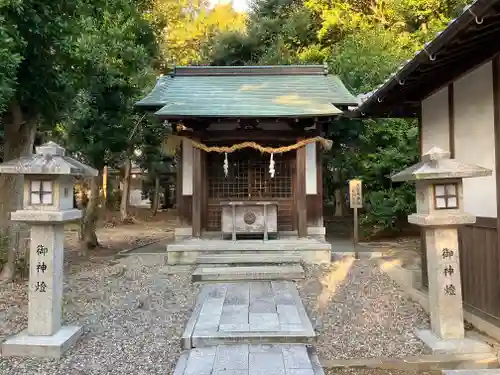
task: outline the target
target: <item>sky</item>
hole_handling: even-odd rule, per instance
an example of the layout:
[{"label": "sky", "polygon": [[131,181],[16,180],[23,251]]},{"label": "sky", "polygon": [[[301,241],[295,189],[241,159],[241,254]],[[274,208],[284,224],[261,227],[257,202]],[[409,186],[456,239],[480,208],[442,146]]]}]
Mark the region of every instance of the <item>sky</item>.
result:
[{"label": "sky", "polygon": [[[232,0],[233,6],[233,8],[237,11],[246,11],[248,8],[248,4],[250,0]],[[214,5],[218,3],[224,3],[231,2],[231,0],[210,0],[210,2]]]}]

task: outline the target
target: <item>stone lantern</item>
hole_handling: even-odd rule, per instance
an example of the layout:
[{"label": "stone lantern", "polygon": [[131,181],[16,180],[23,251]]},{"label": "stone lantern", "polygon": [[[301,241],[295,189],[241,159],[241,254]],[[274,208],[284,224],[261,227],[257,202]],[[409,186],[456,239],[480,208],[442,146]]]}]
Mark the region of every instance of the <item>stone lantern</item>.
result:
[{"label": "stone lantern", "polygon": [[416,181],[416,198],[417,213],[408,216],[409,222],[420,226],[424,229],[428,272],[430,317],[431,321],[431,330],[419,330],[416,335],[436,353],[441,352],[473,352],[490,350],[486,345],[464,337],[463,312],[459,257],[458,226],[475,223],[475,216],[463,211],[463,178],[487,176],[492,174],[491,170],[475,165],[467,165],[450,158],[450,153],[438,148],[433,148],[422,156],[421,162],[398,173],[392,177],[392,181]]},{"label": "stone lantern", "polygon": [[97,176],[97,171],[65,155],[65,149],[52,142],[47,143],[36,148],[36,154],[0,164],[0,173],[24,175],[23,209],[11,213],[11,220],[30,224],[30,254],[28,324],[28,328],[17,335],[6,340],[2,346],[2,356],[24,356],[57,357],[82,335],[82,327],[61,325],[62,316],[63,288],[64,228],[66,223],[80,219],[82,215],[81,211],[73,207],[73,177],[78,176]]}]

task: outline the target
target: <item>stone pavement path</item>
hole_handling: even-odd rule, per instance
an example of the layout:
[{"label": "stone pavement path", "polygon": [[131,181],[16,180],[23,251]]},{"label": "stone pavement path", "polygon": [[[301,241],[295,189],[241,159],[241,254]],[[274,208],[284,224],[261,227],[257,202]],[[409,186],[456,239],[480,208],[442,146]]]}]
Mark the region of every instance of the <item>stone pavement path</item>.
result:
[{"label": "stone pavement path", "polygon": [[221,345],[194,349],[182,355],[173,375],[293,375],[324,375],[318,359],[311,348],[300,344],[251,345],[245,344],[237,344],[233,345]]},{"label": "stone pavement path", "polygon": [[291,343],[307,342],[316,336],[303,306],[294,282],[284,281],[267,281],[260,282],[221,283],[205,285],[200,293],[191,318],[188,322],[183,336],[184,348],[197,347],[235,342],[287,342]]},{"label": "stone pavement path", "polygon": [[264,375],[268,374],[285,375],[320,375],[324,374],[313,348],[303,343],[314,340],[315,334],[294,283],[289,281],[252,281],[248,282],[205,284],[199,294],[197,302],[183,334],[182,345],[185,350],[178,362],[173,375]]}]

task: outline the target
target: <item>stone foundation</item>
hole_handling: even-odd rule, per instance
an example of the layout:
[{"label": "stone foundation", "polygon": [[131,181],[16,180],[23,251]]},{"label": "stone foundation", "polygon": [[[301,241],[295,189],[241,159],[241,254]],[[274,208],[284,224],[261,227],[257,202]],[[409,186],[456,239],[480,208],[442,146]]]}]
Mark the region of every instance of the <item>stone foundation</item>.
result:
[{"label": "stone foundation", "polygon": [[179,241],[183,241],[181,240],[187,239],[192,237],[192,227],[176,227],[174,231],[174,238],[176,242]]},{"label": "stone foundation", "polygon": [[331,253],[332,249],[329,243],[315,239],[309,238],[307,239],[282,239],[265,241],[259,240],[241,240],[235,241],[215,239],[186,239],[167,245],[168,260],[168,264],[172,265],[183,264],[197,264],[198,257],[203,256],[205,258],[211,254],[224,254],[228,255],[235,254],[292,255],[299,255],[304,262],[315,264],[328,264],[331,260]]}]

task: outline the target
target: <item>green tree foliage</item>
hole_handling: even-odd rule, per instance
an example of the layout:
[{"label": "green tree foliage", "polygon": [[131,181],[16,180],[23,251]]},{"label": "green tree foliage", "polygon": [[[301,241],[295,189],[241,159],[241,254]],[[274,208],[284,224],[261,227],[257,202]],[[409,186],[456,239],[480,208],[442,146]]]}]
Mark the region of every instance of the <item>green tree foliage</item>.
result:
[{"label": "green tree foliage", "polygon": [[133,104],[151,87],[155,80],[155,76],[152,70],[158,51],[153,28],[138,9],[136,1],[124,0],[113,0],[100,3],[95,1],[86,13],[82,15],[80,22],[82,33],[76,41],[74,62],[79,66],[80,79],[78,92],[74,99],[65,119],[58,128],[59,133],[70,150],[78,153],[87,163],[100,170],[106,165],[116,166],[121,160],[121,154],[129,145],[129,135],[140,116],[133,112]]},{"label": "green tree foliage", "polygon": [[[82,14],[80,21],[82,33],[75,46],[75,61],[81,74],[79,89],[65,118],[57,128],[57,134],[63,141],[67,148],[81,159],[100,171],[107,165],[117,169],[131,153],[139,139],[137,129],[142,116],[133,111],[133,104],[149,90],[156,79],[152,69],[158,56],[158,47],[153,26],[144,16],[144,10],[139,7],[143,4],[130,0],[114,0],[89,3],[88,11]],[[95,232],[100,178],[92,180],[91,189],[91,196],[83,221],[83,239],[87,249],[99,246]]]},{"label": "green tree foliage", "polygon": [[256,1],[252,4],[245,29],[224,33],[213,38],[205,45],[203,62],[214,65],[251,65],[274,64],[292,64],[300,62],[299,55],[311,45],[317,41],[317,35],[316,20],[311,12],[302,6],[302,1],[296,0],[271,0],[267,1]]},{"label": "green tree foliage", "polygon": [[244,28],[245,15],[234,11],[230,5],[217,5],[210,9],[208,0],[154,0],[152,4],[151,17],[163,28],[157,33],[161,44],[162,58],[162,67],[168,69],[175,65],[186,65],[198,63],[201,57],[200,50],[203,45],[220,33]]}]

